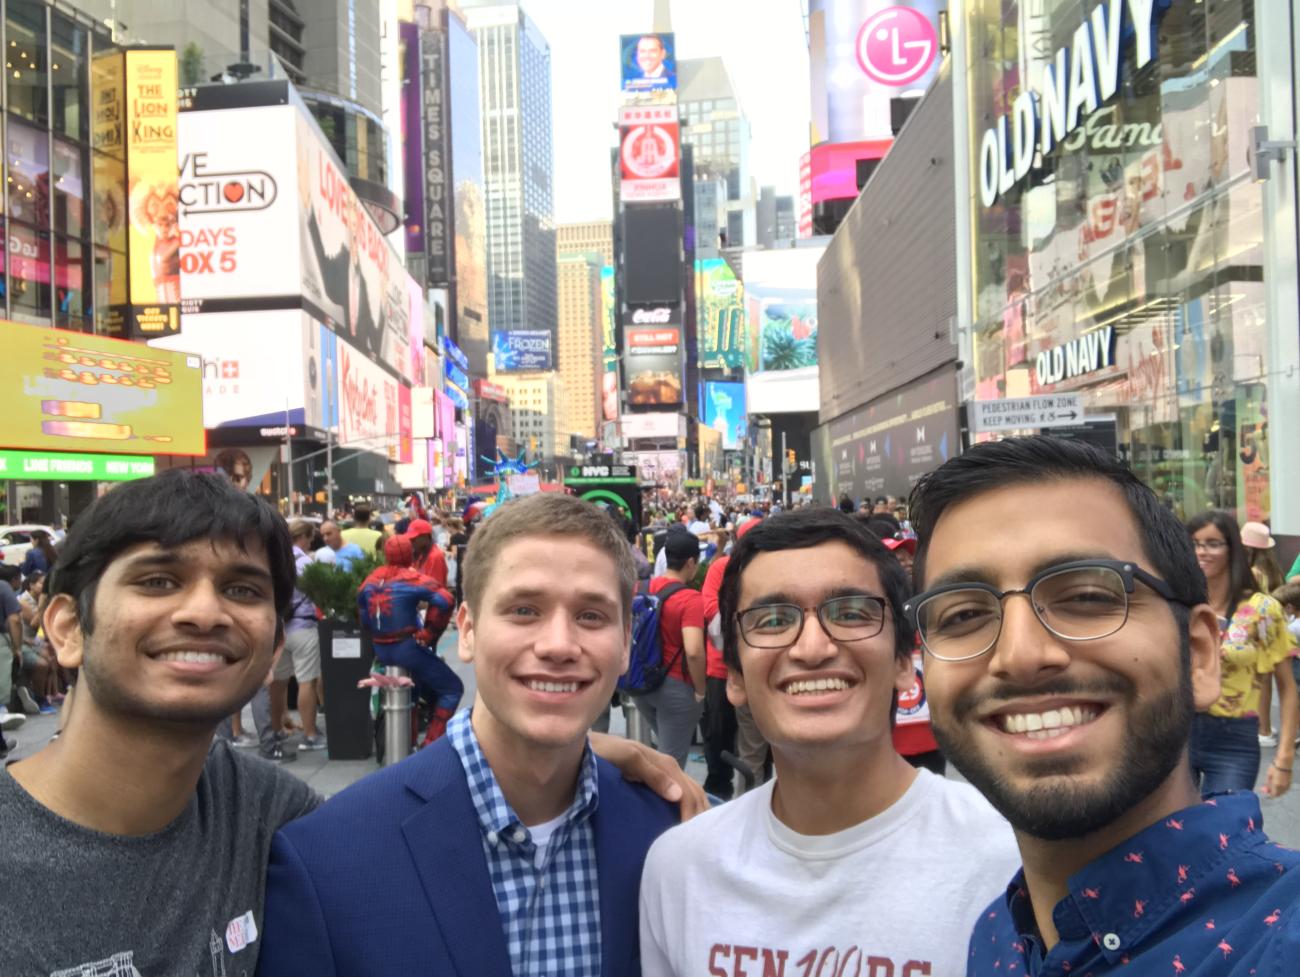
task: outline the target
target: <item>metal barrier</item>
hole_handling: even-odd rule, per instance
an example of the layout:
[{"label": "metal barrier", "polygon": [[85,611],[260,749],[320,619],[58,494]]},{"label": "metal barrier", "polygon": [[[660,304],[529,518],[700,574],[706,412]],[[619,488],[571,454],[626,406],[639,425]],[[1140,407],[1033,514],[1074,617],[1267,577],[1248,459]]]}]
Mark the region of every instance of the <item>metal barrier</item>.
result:
[{"label": "metal barrier", "polygon": [[[385,739],[384,766],[390,766],[410,756],[412,741],[411,702],[412,692],[411,684],[385,684],[381,694]],[[408,676],[404,669],[389,665],[385,667],[386,675],[394,679],[400,679]]]},{"label": "metal barrier", "polygon": [[653,746],[651,729],[648,721],[636,706],[636,699],[624,693],[621,698],[625,721],[627,738],[649,746]]}]

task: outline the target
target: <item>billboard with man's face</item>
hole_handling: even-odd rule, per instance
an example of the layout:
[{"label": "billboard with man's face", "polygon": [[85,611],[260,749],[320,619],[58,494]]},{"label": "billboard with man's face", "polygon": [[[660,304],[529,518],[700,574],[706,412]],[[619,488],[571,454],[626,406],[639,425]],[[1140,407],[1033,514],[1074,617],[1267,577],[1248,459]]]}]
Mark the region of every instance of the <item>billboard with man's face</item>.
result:
[{"label": "billboard with man's face", "polygon": [[622,90],[629,93],[676,90],[675,40],[673,33],[650,33],[646,34],[623,35],[620,39]]}]

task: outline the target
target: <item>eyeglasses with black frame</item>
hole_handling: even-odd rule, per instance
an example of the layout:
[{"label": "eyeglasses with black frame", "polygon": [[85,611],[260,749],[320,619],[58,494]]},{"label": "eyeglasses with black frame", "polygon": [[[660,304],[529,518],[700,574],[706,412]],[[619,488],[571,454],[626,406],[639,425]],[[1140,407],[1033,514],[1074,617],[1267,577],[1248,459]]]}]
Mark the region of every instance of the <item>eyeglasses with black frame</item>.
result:
[{"label": "eyeglasses with black frame", "polygon": [[756,605],[736,613],[735,619],[741,635],[750,647],[768,650],[780,650],[794,645],[800,639],[808,611],[814,611],[824,631],[832,640],[843,642],[864,640],[882,633],[886,616],[886,602],[884,598],[865,594],[831,597],[815,607],[804,607],[791,603],[772,603]]},{"label": "eyeglasses with black frame", "polygon": [[1098,640],[1117,633],[1128,620],[1130,596],[1138,581],[1167,601],[1186,605],[1163,580],[1129,561],[1083,560],[1064,563],[1045,569],[1030,579],[1023,588],[1003,591],[983,582],[959,582],[939,586],[916,596],[906,604],[903,611],[916,629],[926,653],[943,662],[960,662],[979,658],[991,650],[1000,636],[1005,598],[1016,595],[1026,595],[1038,620],[1052,634],[1066,641]]}]

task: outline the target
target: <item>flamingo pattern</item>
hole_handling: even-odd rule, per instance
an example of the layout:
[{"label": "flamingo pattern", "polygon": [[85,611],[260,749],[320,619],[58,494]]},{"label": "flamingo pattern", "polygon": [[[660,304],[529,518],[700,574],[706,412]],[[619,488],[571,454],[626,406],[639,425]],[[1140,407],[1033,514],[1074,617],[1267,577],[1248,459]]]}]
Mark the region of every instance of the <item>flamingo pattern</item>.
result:
[{"label": "flamingo pattern", "polygon": [[1098,977],[1120,973],[1185,977],[1282,977],[1300,972],[1300,854],[1271,842],[1263,831],[1258,797],[1248,791],[1218,795],[1154,824],[1097,859],[1068,880],[1069,895],[1054,907],[1053,918],[1060,940],[1048,951],[1039,935],[1022,870],[977,922],[969,948],[967,977],[1023,974],[1027,977]]}]

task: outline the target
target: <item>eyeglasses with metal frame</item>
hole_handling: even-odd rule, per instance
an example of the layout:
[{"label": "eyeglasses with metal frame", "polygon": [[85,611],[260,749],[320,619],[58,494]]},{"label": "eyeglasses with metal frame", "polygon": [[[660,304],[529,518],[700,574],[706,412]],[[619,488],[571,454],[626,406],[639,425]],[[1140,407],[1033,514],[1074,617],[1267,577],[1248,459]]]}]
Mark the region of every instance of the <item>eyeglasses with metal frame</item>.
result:
[{"label": "eyeglasses with metal frame", "polygon": [[948,662],[969,661],[983,656],[995,646],[1000,635],[1006,597],[1026,595],[1037,619],[1052,635],[1067,641],[1097,640],[1117,633],[1128,620],[1131,596],[1138,581],[1169,602],[1186,605],[1163,580],[1131,562],[1096,559],[1072,561],[1049,567],[1034,575],[1023,588],[1002,591],[983,582],[957,582],[939,586],[913,597],[903,609],[919,636],[924,650],[937,660]]},{"label": "eyeglasses with metal frame", "polygon": [[793,646],[799,640],[805,625],[808,611],[814,611],[825,633],[836,642],[850,642],[864,640],[880,634],[883,629],[888,605],[884,598],[866,594],[853,594],[829,598],[815,607],[804,607],[791,603],[772,603],[756,605],[737,612],[734,617],[741,635],[750,647],[767,650],[779,650]]}]

